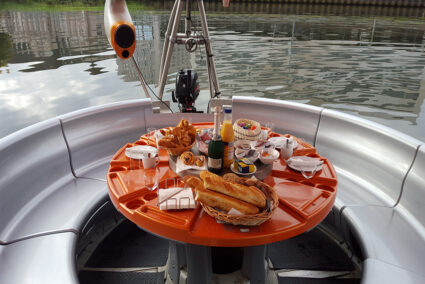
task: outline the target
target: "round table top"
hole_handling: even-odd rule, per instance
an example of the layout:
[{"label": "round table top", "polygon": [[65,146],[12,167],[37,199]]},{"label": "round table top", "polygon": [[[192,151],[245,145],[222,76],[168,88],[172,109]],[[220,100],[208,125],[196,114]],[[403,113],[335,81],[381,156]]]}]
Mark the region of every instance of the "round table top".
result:
[{"label": "round table top", "polygon": [[[315,176],[309,179],[304,178],[301,173],[290,169],[283,160],[279,158],[274,162],[272,171],[263,181],[270,185],[276,190],[279,200],[279,205],[270,219],[258,226],[249,227],[218,223],[215,219],[204,212],[201,206],[197,204],[195,209],[179,210],[160,210],[157,204],[157,192],[149,190],[156,179],[160,181],[159,187],[164,188],[167,179],[178,179],[178,175],[169,168],[169,152],[159,149],[160,163],[156,168],[150,169],[137,168],[130,170],[130,160],[125,154],[125,149],[137,145],[150,145],[156,147],[156,143],[152,134],[148,133],[135,142],[124,145],[112,158],[107,176],[110,198],[117,209],[127,218],[145,230],[157,235],[176,241],[205,246],[235,247],[254,246],[267,244],[287,239],[300,234],[314,227],[324,219],[332,208],[337,193],[337,179],[335,171],[329,160],[319,155],[314,147],[298,138],[294,137],[298,142],[298,146],[294,151],[294,157],[302,155],[319,158],[324,162],[321,171],[317,172]],[[196,128],[207,128],[212,127],[212,123],[193,123]],[[269,137],[278,136],[284,136],[273,132],[269,132]]]}]

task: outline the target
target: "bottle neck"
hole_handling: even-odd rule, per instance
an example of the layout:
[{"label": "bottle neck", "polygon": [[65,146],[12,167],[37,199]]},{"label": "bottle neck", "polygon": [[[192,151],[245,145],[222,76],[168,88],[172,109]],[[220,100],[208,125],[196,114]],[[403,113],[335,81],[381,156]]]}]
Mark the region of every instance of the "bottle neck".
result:
[{"label": "bottle neck", "polygon": [[230,113],[225,113],[224,117],[224,121],[230,121],[231,123],[232,119],[232,114]]},{"label": "bottle neck", "polygon": [[213,140],[217,141],[218,139],[219,141],[219,131],[220,133],[219,126],[219,113],[215,112],[214,115],[214,123]]}]

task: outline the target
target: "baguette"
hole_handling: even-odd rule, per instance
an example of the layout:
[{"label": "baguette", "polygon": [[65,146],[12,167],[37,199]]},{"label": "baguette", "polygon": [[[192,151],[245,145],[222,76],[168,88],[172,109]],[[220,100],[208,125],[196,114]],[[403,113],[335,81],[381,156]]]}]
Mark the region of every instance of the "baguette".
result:
[{"label": "baguette", "polygon": [[239,177],[236,175],[232,173],[228,173],[223,176],[223,179],[229,182],[234,182],[239,183],[246,186],[254,186],[258,188],[262,191],[274,191],[274,189],[272,187],[265,183],[259,180],[248,178]]},{"label": "baguette", "polygon": [[266,206],[266,197],[264,193],[259,189],[254,186],[247,186],[236,183],[226,181],[221,177],[217,175],[207,171],[202,171],[200,174],[201,179],[204,181],[204,187],[211,190],[222,193],[231,197],[241,200],[258,207],[263,208]]},{"label": "baguette", "polygon": [[196,191],[196,195],[195,199],[205,205],[212,207],[214,207],[226,212],[226,213],[233,208],[244,214],[256,214],[259,212],[259,208],[255,206],[240,200],[231,197],[223,194],[219,193],[206,189],[201,189],[197,188]]},{"label": "baguette", "polygon": [[202,180],[194,176],[186,176],[183,178],[183,182],[192,188],[196,190],[201,189],[205,189],[204,186],[204,184]]}]

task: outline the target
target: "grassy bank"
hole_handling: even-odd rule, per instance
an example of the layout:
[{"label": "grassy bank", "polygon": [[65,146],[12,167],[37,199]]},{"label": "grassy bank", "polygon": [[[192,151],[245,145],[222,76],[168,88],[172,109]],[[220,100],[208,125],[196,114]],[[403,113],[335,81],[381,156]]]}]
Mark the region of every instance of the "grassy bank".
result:
[{"label": "grassy bank", "polygon": [[[105,2],[104,0],[47,0],[23,0],[19,1],[5,1],[0,4],[0,11],[66,11],[79,11],[83,10],[90,11],[103,11]],[[148,5],[139,1],[127,1],[127,5],[129,9],[134,10],[152,10],[153,8]]]}]

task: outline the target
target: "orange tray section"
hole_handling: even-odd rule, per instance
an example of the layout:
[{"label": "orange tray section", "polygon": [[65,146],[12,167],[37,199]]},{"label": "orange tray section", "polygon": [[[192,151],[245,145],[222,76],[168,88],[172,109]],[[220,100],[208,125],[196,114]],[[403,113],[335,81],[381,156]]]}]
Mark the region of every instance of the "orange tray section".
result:
[{"label": "orange tray section", "polygon": [[[197,204],[195,209],[185,210],[160,210],[157,204],[158,200],[156,190],[151,191],[150,189],[156,180],[160,180],[159,187],[164,189],[166,180],[174,179],[178,181],[179,177],[168,167],[168,152],[160,150],[160,163],[156,169],[130,168],[130,161],[125,155],[125,149],[140,143],[155,144],[155,141],[142,136],[140,140],[123,146],[113,157],[107,177],[110,198],[117,209],[130,220],[145,230],[157,235],[180,242],[209,246],[231,247],[240,246],[253,246],[276,242],[298,235],[314,227],[327,216],[333,205],[336,195],[336,175],[330,162],[323,158],[328,168],[323,167],[323,176],[305,180],[300,173],[290,171],[278,160],[273,165],[273,171],[264,181],[276,189],[279,199],[279,205],[272,217],[259,226],[248,227],[219,223],[203,211],[201,206]],[[212,123],[194,124],[199,128],[207,128],[212,127]]]},{"label": "orange tray section", "polygon": [[272,171],[271,175],[276,176],[287,179],[297,182],[302,182],[308,184],[319,184],[324,187],[329,186],[337,186],[337,177],[336,172],[333,166],[328,159],[321,156],[317,154],[310,154],[305,156],[311,157],[318,158],[323,161],[322,169],[315,174],[311,179],[307,179],[298,171],[294,170],[289,167],[283,159],[279,159],[274,162]]}]

